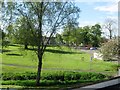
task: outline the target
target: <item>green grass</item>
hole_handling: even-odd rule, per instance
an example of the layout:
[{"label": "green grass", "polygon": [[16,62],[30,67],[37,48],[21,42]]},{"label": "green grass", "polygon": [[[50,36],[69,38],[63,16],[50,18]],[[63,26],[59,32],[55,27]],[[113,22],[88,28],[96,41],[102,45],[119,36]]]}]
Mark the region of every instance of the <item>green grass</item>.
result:
[{"label": "green grass", "polygon": [[[56,47],[48,47],[44,54],[43,58],[42,75],[43,76],[56,74],[56,72],[58,72],[57,74],[59,74],[64,71],[68,71],[83,72],[90,72],[103,73],[108,75],[110,75],[108,76],[117,74],[114,66],[117,64],[110,62],[106,62],[99,60],[94,59],[92,60],[94,61],[90,62],[90,55],[87,53],[79,51],[81,50],[76,50],[65,47],[60,47],[62,48]],[[2,71],[1,69],[2,73],[18,73],[31,72],[35,72],[36,74],[37,69],[37,65],[38,61],[37,56],[35,51],[31,49],[29,50],[24,50],[22,45],[13,45],[6,48],[4,48],[4,51],[2,55],[0,52],[0,57],[2,57],[2,61],[0,58],[2,65]],[[41,84],[42,83],[43,84],[42,88],[44,85],[48,87],[49,88],[53,88],[50,90],[54,90],[55,88],[66,87],[67,85],[69,86],[71,84],[81,83],[79,84],[94,82],[98,80],[82,80],[78,81],[74,80],[63,82],[52,80],[42,80]],[[24,88],[22,85],[26,84],[24,83],[29,83],[29,85],[31,85],[35,84],[35,80],[8,80],[6,81],[2,81],[3,87],[4,88],[8,87],[17,88]],[[29,48],[31,48],[30,46]],[[55,85],[56,83],[56,87]],[[11,85],[8,85],[9,84]],[[46,85],[47,84],[49,85]]]},{"label": "green grass", "polygon": [[[44,54],[43,59],[43,68],[42,72],[54,72],[56,70],[70,70],[83,71],[87,72],[91,70],[91,71],[96,72],[110,72],[115,74],[116,71],[112,69],[112,66],[115,64],[111,62],[107,62],[96,60],[92,60],[94,61],[90,62],[90,55],[87,53],[81,52],[80,50],[76,50],[70,49],[66,47],[60,47],[62,48],[56,47],[48,47]],[[23,46],[17,45],[16,46],[12,45],[14,46],[10,46],[4,49],[7,51],[2,54],[0,54],[1,57],[2,55],[2,64],[3,62],[2,68],[2,72],[24,72],[29,71],[36,72],[37,70],[37,57],[35,51],[31,50],[25,50],[21,47]],[[82,57],[83,58],[84,56],[84,61],[83,61]]]}]

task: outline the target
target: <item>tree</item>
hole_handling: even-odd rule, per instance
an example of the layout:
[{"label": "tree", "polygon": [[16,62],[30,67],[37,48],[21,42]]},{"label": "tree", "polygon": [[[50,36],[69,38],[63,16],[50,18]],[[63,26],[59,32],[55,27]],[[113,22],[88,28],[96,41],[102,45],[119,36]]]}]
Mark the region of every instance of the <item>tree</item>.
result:
[{"label": "tree", "polygon": [[105,20],[105,23],[104,28],[108,30],[109,32],[109,39],[112,39],[113,35],[113,32],[115,28],[114,29],[115,21],[109,18]]},{"label": "tree", "polygon": [[85,46],[90,44],[90,37],[89,39],[90,35],[90,26],[85,26],[81,29],[83,29],[81,33],[79,33],[83,36],[82,39],[83,37],[83,42],[82,42]]},{"label": "tree", "polygon": [[110,60],[108,61],[113,60],[117,60],[118,55],[119,57],[120,46],[119,41],[120,43],[120,37],[116,37],[118,38],[114,38],[105,43],[101,48],[100,51],[103,55],[103,59],[106,60]]},{"label": "tree", "polygon": [[91,27],[90,35],[89,39],[90,37],[90,42],[93,47],[98,47],[100,45],[101,39],[101,34],[102,34],[101,30],[101,26],[99,24],[95,24],[95,25]]},{"label": "tree", "polygon": [[78,27],[80,28],[70,25],[65,27],[65,28],[62,34],[63,34],[63,38],[65,42],[66,40],[66,43],[71,44],[73,43],[77,45],[77,46],[81,44],[82,42],[84,46],[89,45],[96,47],[98,47],[100,45],[101,39],[101,34],[102,34],[101,30],[101,26],[98,24],[94,24],[96,25],[90,26]]},{"label": "tree", "polygon": [[[35,30],[35,34],[33,31],[32,34],[36,39],[37,45],[38,66],[36,81],[36,85],[40,85],[40,78],[42,66],[42,58],[46,48],[51,38],[56,32],[59,28],[61,28],[65,25],[66,25],[68,18],[70,22],[71,21],[74,19],[78,20],[77,19],[79,15],[80,9],[73,4],[75,3],[69,2],[25,2],[17,3],[12,2],[15,4],[11,4],[16,8],[13,9],[18,10],[14,13],[18,13],[16,12],[20,13],[16,15],[22,16],[21,15],[25,17],[27,21],[26,20],[28,27],[29,25],[29,29],[34,30],[33,28],[37,28]],[[44,35],[45,37],[47,32],[47,38],[43,38]],[[24,12],[23,10],[24,8]],[[34,24],[33,22],[34,20]]]},{"label": "tree", "polygon": [[[0,43],[2,47],[2,51],[3,51],[3,48],[8,46],[10,42],[7,40],[6,33],[2,31],[4,30],[0,30],[0,35],[1,33],[0,37],[1,35],[0,42]],[[4,52],[2,52],[2,53],[3,53]]]},{"label": "tree", "polygon": [[77,24],[76,20],[72,20],[72,23],[71,20],[68,20],[66,26],[65,26],[63,31],[62,36],[64,40],[65,44],[69,46],[75,44],[77,45],[76,38],[77,31],[76,33],[77,30],[76,30],[78,26],[78,22]]},{"label": "tree", "polygon": [[64,44],[62,35],[60,34],[56,34],[56,40],[58,43],[58,45],[60,45]]},{"label": "tree", "polygon": [[83,45],[86,45],[84,46],[89,45],[96,47],[98,47],[100,45],[101,39],[101,34],[102,34],[101,30],[101,26],[98,24],[96,24],[92,26],[85,26],[81,28],[78,29],[77,35],[78,37],[77,38],[79,42],[80,43],[78,44],[83,43]]},{"label": "tree", "polygon": [[36,46],[36,42],[35,41],[36,39],[32,34],[33,31],[35,33],[35,28],[33,28],[34,30],[31,30],[26,19],[26,17],[22,17],[18,19],[15,24],[14,29],[14,33],[13,31],[14,35],[13,33],[14,38],[13,36],[15,42],[21,44],[25,45],[24,46],[24,49],[28,49],[28,45]]},{"label": "tree", "polygon": [[3,30],[0,29],[0,43],[2,47],[2,50],[5,44],[2,43],[4,43],[5,33],[4,34]]}]

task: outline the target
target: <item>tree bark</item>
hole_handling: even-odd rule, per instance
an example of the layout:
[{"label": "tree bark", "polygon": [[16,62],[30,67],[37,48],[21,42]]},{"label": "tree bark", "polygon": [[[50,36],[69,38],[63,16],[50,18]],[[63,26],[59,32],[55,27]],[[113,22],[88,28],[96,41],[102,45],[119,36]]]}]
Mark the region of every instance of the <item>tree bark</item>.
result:
[{"label": "tree bark", "polygon": [[40,86],[40,76],[41,78],[40,74],[41,75],[42,63],[42,55],[38,55],[38,59],[39,59],[38,63],[38,67],[36,80],[36,86]]}]

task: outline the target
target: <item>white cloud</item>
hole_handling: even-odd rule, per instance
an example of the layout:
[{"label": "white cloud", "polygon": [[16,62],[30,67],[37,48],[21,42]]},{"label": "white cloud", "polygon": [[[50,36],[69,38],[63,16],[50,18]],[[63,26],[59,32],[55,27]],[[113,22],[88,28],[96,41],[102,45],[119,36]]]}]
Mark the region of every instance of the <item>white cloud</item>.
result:
[{"label": "white cloud", "polygon": [[112,5],[102,6],[98,6],[94,8],[95,10],[102,11],[110,12],[111,13],[118,12],[118,3],[113,3]]}]

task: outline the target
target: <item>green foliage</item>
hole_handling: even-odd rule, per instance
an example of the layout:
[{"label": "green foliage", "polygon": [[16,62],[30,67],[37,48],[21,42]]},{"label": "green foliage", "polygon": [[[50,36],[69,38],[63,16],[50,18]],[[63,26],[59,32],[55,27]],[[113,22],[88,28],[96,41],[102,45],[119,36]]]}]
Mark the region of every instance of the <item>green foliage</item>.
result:
[{"label": "green foliage", "polygon": [[2,43],[2,47],[7,47],[10,43],[10,41],[3,40]]},{"label": "green foliage", "polygon": [[0,39],[4,40],[2,39],[4,39],[6,35],[3,31],[4,30],[0,30],[0,37],[1,35]]},{"label": "green foliage", "polygon": [[63,40],[62,35],[58,34],[56,34],[56,43],[57,41],[58,45],[62,45],[63,44]]},{"label": "green foliage", "polygon": [[9,41],[7,36],[5,32],[2,31],[4,30],[0,30],[0,37],[1,35],[0,39],[0,43],[2,47],[2,50],[5,46],[6,48],[10,43],[10,41]]},{"label": "green foliage", "polygon": [[26,86],[35,86],[35,79],[34,81],[32,80],[21,80],[23,81],[19,80],[7,80],[9,81],[4,81],[3,80],[2,85],[13,85]]},{"label": "green foliage", "polygon": [[[78,80],[98,80],[106,78],[106,76],[102,74],[98,73],[93,73],[87,72],[89,73],[85,72],[75,72],[63,71],[65,72],[61,71],[63,72],[48,73],[43,73],[41,77],[42,80],[58,80],[63,81]],[[30,72],[26,72],[24,73],[2,73],[2,79],[5,80],[29,80],[34,79],[32,80],[36,79],[36,77],[37,73]]]},{"label": "green foliage", "polygon": [[[65,71],[64,72],[62,71],[59,72],[51,73],[52,74],[48,73],[42,73],[41,80],[41,86],[48,86],[63,85],[70,85],[78,83],[86,83],[100,81],[107,79],[108,79],[108,76],[98,73],[81,72],[73,72],[67,71],[69,72]],[[2,85],[12,85],[27,86],[35,86],[36,73],[31,72],[28,72],[24,73],[4,73],[2,74],[4,79],[3,78]],[[6,76],[7,78],[8,76],[12,77],[10,78],[6,80]],[[21,78],[24,78],[24,79],[21,80]],[[26,78],[24,77],[25,75],[26,77]],[[20,78],[18,78],[19,76]]]},{"label": "green foliage", "polygon": [[119,67],[120,69],[120,64],[116,65],[112,65],[112,69],[118,71]]},{"label": "green foliage", "polygon": [[100,46],[101,40],[101,34],[102,34],[101,30],[101,26],[98,24],[96,24],[92,26],[86,26],[78,28],[79,27],[74,27],[74,25],[71,29],[72,24],[71,26],[66,26],[64,29],[64,31],[62,35],[63,36],[63,40],[64,40],[66,44],[76,44],[77,46],[81,44],[82,43],[85,45],[90,45],[96,47]]},{"label": "green foliage", "polygon": [[[20,17],[16,22],[14,26],[15,26],[14,29],[14,36],[13,34],[14,43],[17,43],[22,44],[26,46],[30,45],[34,46],[37,45],[37,40],[36,42],[37,38],[32,34],[34,33],[35,35],[35,28],[34,27],[31,29],[27,20],[26,17]],[[32,21],[31,23],[33,23]],[[27,49],[26,47],[25,49]]]},{"label": "green foliage", "polygon": [[[101,81],[108,78],[108,76],[98,73],[94,73],[82,72],[75,72],[65,71],[63,72],[62,70],[61,72],[49,73],[42,73],[41,80],[41,86],[45,86],[58,85],[68,85],[78,83],[85,83],[98,81],[102,80]],[[27,86],[35,86],[35,82],[36,76],[37,73],[30,72],[26,72],[24,73],[2,73],[2,77],[3,81],[2,80],[2,85],[12,85]]]},{"label": "green foliage", "polygon": [[35,79],[37,74],[35,73],[30,72],[26,72],[24,73],[2,73],[2,79],[5,80],[24,80]]}]

